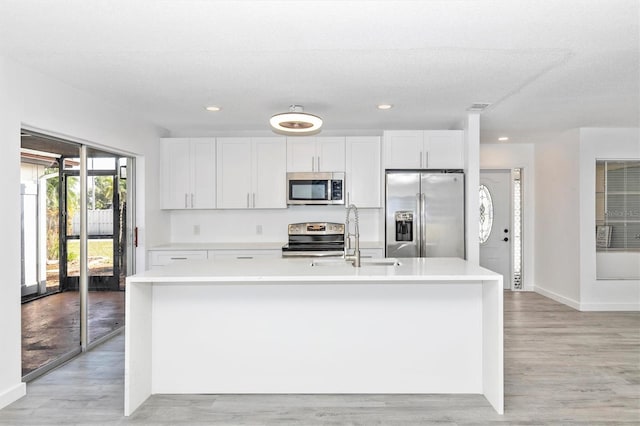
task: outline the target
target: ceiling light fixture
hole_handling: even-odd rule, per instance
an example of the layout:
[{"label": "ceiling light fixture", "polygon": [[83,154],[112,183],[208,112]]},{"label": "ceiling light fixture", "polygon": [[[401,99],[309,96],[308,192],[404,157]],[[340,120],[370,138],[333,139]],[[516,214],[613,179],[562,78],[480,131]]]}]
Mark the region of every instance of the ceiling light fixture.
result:
[{"label": "ceiling light fixture", "polygon": [[393,105],[391,104],[381,104],[377,105],[377,107],[379,110],[388,110],[393,108]]},{"label": "ceiling light fixture", "polygon": [[498,141],[508,141],[509,139],[509,137],[500,137],[499,136]]},{"label": "ceiling light fixture", "polygon": [[304,112],[303,106],[299,105],[291,105],[289,108],[289,112],[277,114],[271,117],[270,122],[272,129],[275,133],[286,135],[300,135],[300,136],[317,134],[321,129],[323,121],[320,117]]},{"label": "ceiling light fixture", "polygon": [[221,110],[221,107],[217,106],[209,106],[205,107],[206,110],[212,112],[217,112]]}]

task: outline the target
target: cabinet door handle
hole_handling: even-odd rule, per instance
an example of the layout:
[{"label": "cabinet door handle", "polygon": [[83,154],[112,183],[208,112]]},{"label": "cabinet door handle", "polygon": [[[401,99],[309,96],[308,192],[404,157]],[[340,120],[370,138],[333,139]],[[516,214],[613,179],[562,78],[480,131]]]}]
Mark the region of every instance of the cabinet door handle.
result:
[{"label": "cabinet door handle", "polygon": [[171,257],[170,260],[187,260],[187,257]]},{"label": "cabinet door handle", "polygon": [[194,208],[194,195],[195,194],[191,193],[191,208]]},{"label": "cabinet door handle", "polygon": [[257,207],[256,206],[256,197],[255,193],[252,194],[253,208]]},{"label": "cabinet door handle", "polygon": [[237,256],[236,259],[253,259],[253,256]]},{"label": "cabinet door handle", "polygon": [[250,203],[249,199],[250,201],[250,195],[251,194],[247,193],[246,202],[246,207],[249,208],[250,206],[250,204],[248,203]]},{"label": "cabinet door handle", "polygon": [[320,165],[320,156],[318,156],[317,159],[317,171],[319,172],[321,170]]},{"label": "cabinet door handle", "polygon": [[185,195],[184,202],[184,207],[187,208],[188,208],[188,202],[187,204],[188,195],[187,193],[183,194]]},{"label": "cabinet door handle", "polygon": [[429,152],[427,152],[429,151],[425,152],[425,168],[428,168],[429,166]]},{"label": "cabinet door handle", "polygon": [[315,156],[312,156],[311,160],[312,164],[312,171],[315,171]]}]

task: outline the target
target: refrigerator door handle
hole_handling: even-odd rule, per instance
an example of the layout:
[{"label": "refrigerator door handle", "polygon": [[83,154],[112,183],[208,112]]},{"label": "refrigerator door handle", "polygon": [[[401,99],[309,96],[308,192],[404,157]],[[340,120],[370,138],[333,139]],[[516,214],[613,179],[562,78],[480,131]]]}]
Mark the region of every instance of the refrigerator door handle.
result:
[{"label": "refrigerator door handle", "polygon": [[427,233],[426,226],[427,222],[426,211],[426,197],[425,193],[421,193],[420,220],[420,226],[419,228],[421,233],[420,242],[420,257],[427,257]]},{"label": "refrigerator door handle", "polygon": [[422,225],[422,194],[417,192],[416,197],[416,216],[414,219],[413,227],[413,231],[416,236],[416,240],[417,250],[418,257],[422,257],[422,233],[421,229]]}]

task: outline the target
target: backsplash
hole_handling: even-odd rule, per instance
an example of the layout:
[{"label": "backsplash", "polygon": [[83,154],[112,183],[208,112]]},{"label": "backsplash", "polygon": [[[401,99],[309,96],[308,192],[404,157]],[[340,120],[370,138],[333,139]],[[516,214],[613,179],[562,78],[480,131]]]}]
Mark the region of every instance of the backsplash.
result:
[{"label": "backsplash", "polygon": [[[347,212],[343,206],[292,206],[286,209],[262,210],[181,210],[171,211],[171,243],[225,242],[287,242],[287,225],[291,223],[315,221],[322,221],[344,223]],[[384,239],[384,221],[381,216],[385,212],[381,209],[359,209],[361,241],[380,241]]]}]

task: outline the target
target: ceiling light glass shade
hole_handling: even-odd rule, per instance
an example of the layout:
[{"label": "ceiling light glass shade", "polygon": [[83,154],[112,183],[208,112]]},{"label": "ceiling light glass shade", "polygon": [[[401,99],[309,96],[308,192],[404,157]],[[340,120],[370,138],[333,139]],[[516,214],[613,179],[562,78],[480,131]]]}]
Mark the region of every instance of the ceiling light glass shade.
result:
[{"label": "ceiling light glass shade", "polygon": [[323,121],[320,117],[303,112],[303,107],[298,105],[291,105],[289,112],[277,114],[271,117],[270,124],[275,133],[286,135],[301,135],[299,136],[317,134],[321,129]]}]

